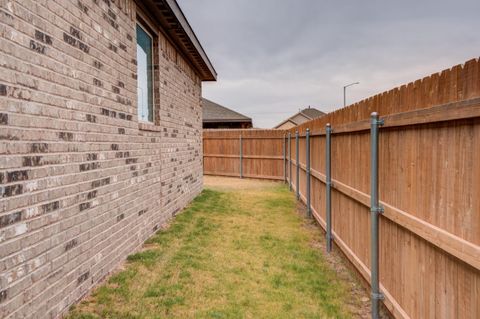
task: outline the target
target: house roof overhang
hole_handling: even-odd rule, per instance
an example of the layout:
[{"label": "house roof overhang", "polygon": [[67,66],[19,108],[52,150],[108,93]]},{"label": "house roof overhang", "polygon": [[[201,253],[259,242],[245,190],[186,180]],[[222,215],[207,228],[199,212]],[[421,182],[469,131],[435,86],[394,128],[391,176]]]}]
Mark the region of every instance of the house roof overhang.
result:
[{"label": "house roof overhang", "polygon": [[182,11],[176,0],[140,0],[146,6],[150,13],[156,17],[161,26],[182,52],[196,69],[202,81],[216,81],[217,74],[213,66]]},{"label": "house roof overhang", "polygon": [[243,122],[250,123],[253,121],[249,118],[245,118],[247,119],[215,119],[203,120],[203,123],[216,123],[233,122],[239,123]]}]

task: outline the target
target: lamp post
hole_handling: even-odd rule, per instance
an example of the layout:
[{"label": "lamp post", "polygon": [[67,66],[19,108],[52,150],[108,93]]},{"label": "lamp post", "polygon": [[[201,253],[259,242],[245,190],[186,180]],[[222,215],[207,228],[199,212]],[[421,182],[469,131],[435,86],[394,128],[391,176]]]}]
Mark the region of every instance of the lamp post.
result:
[{"label": "lamp post", "polygon": [[343,91],[344,103],[344,108],[346,105],[346,89],[349,87],[360,83],[358,82],[353,82],[355,83],[351,83],[343,87]]}]

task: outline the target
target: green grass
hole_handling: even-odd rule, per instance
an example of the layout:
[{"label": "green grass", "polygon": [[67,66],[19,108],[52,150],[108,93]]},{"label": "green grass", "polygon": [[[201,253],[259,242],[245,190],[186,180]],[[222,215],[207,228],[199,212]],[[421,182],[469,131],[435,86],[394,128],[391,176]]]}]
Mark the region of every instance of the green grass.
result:
[{"label": "green grass", "polygon": [[207,188],[180,214],[176,217],[169,228],[158,233],[147,241],[145,250],[129,256],[124,270],[114,275],[104,284],[96,289],[90,297],[75,307],[69,314],[69,319],[117,318],[349,318],[346,305],[349,295],[347,286],[339,280],[323,259],[322,253],[311,245],[322,234],[310,227],[304,227],[305,220],[296,213],[294,196],[283,185],[267,182],[256,188],[212,190]]}]

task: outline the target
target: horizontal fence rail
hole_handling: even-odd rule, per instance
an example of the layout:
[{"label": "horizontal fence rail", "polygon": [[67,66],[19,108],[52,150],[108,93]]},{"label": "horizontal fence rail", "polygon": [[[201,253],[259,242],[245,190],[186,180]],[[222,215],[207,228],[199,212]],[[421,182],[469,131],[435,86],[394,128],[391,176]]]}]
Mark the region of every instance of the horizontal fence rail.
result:
[{"label": "horizontal fence rail", "polygon": [[[238,147],[233,140],[243,137],[244,162],[245,177],[265,178],[283,180],[285,173],[287,183],[305,204],[310,203],[309,211],[327,233],[327,239],[338,247],[362,276],[374,289],[372,296],[381,300],[395,318],[480,318],[480,69],[478,60],[472,60],[461,66],[457,66],[334,112],[286,131],[273,130],[204,132],[204,162],[206,174],[239,176]],[[371,198],[371,124],[370,115],[376,111],[382,124],[378,129],[378,169],[375,174],[378,178],[377,198]],[[372,212],[378,220],[378,253],[372,253]],[[379,279],[378,290],[374,281]]]},{"label": "horizontal fence rail", "polygon": [[204,174],[209,175],[217,175],[241,177],[260,178],[275,180],[284,180],[287,174],[286,169],[286,149],[285,132],[277,130],[204,130],[203,138],[204,164]]}]

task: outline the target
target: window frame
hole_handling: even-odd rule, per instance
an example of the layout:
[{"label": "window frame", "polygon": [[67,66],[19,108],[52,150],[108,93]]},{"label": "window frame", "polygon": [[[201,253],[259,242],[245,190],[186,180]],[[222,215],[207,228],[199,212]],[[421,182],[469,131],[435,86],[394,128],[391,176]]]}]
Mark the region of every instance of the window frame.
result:
[{"label": "window frame", "polygon": [[[140,114],[140,109],[138,103],[138,95],[137,98],[137,116],[139,123],[154,125],[156,124],[155,107],[155,64],[154,66],[155,58],[155,49],[154,51],[155,38],[148,24],[138,17],[137,17],[135,26],[141,28],[147,35],[151,40],[151,66],[150,70],[151,74],[151,85],[152,91],[151,95],[152,103],[152,120],[144,119]],[[137,95],[139,94],[138,89],[139,89],[138,80],[138,60],[137,63]],[[136,51],[138,44],[138,39],[136,39]]]}]

